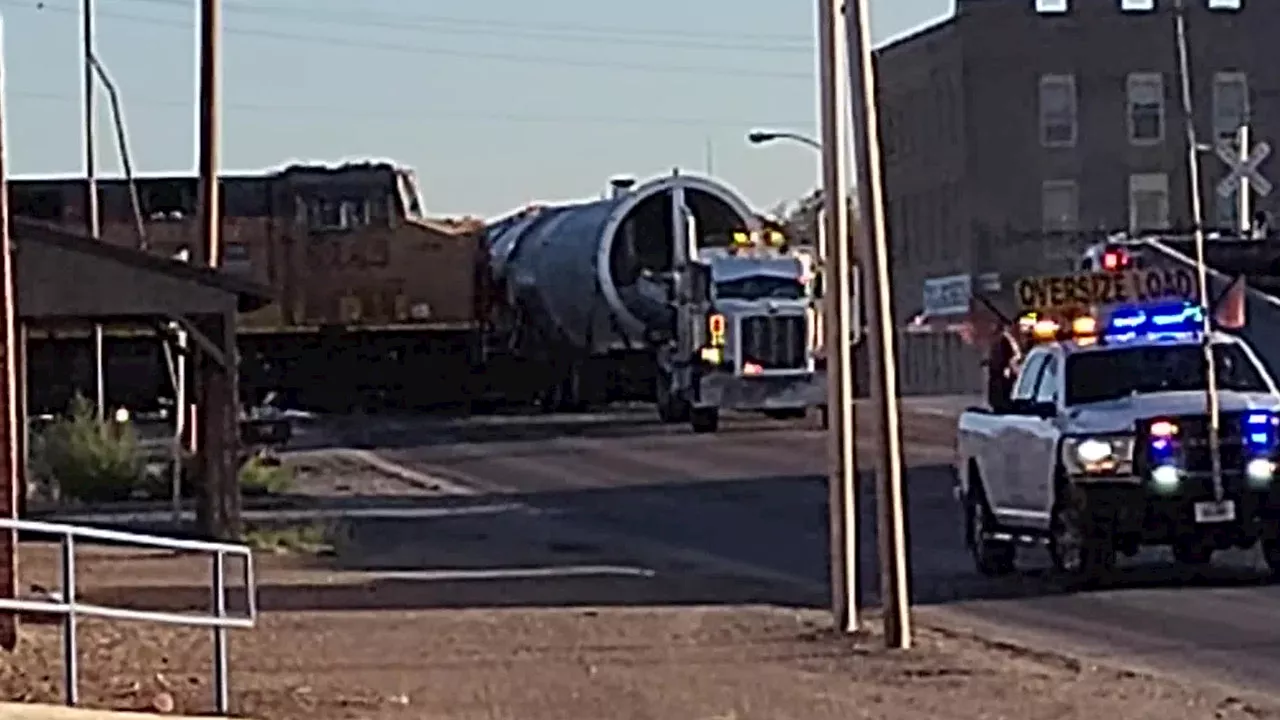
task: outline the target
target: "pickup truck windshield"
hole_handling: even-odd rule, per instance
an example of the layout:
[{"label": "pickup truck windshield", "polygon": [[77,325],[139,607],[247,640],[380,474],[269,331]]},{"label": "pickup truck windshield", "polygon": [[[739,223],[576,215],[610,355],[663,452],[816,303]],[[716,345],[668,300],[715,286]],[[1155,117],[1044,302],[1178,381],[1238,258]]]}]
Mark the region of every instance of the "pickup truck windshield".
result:
[{"label": "pickup truck windshield", "polygon": [[798,279],[773,276],[755,276],[717,283],[715,291],[717,298],[741,300],[774,299],[803,299],[805,295],[805,287]]},{"label": "pickup truck windshield", "polygon": [[[1149,346],[1082,353],[1069,356],[1066,363],[1066,401],[1067,405],[1104,401],[1145,393],[1176,391],[1202,390],[1208,385],[1202,348],[1195,345],[1173,345],[1169,346]],[[1214,346],[1217,381],[1219,389],[1244,392],[1269,392],[1270,388],[1260,370],[1238,345],[1224,344]]]}]

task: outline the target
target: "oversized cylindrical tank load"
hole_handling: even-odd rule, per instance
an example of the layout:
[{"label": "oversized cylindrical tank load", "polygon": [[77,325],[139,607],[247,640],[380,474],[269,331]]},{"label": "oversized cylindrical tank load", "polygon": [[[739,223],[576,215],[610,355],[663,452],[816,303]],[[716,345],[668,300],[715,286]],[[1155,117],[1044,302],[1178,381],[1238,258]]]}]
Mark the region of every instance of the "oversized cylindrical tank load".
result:
[{"label": "oversized cylindrical tank load", "polygon": [[[681,237],[691,237],[696,247],[728,246],[736,232],[757,230],[757,219],[746,201],[731,188],[705,177],[674,174],[634,186],[629,179],[615,178],[605,198],[581,203],[532,207],[490,224],[487,235],[493,284],[503,304],[519,318],[525,351],[546,352],[576,351],[587,357],[619,350],[640,349],[671,335],[673,322],[670,304],[671,271]],[[687,213],[675,209],[676,198],[681,198]]]}]

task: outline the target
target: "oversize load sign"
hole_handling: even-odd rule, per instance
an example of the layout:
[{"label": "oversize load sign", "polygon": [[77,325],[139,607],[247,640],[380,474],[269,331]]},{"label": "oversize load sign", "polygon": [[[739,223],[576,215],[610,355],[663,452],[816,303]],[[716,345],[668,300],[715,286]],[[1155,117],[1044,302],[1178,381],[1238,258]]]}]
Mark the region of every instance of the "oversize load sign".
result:
[{"label": "oversize load sign", "polygon": [[1194,300],[1196,284],[1192,271],[1185,269],[1151,269],[1137,271],[1096,273],[1028,278],[1017,281],[1016,290],[1019,306],[1024,311],[1046,311],[1065,308],[1172,300]]}]

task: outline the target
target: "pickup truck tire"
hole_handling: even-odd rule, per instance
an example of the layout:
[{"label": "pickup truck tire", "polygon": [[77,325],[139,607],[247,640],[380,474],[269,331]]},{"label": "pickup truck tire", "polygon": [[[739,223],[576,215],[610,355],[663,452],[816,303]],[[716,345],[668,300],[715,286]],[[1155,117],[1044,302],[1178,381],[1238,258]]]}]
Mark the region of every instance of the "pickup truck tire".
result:
[{"label": "pickup truck tire", "polygon": [[985,498],[980,479],[974,477],[965,507],[966,517],[967,542],[977,570],[982,574],[988,576],[1001,576],[1010,574],[1016,570],[1016,546],[1013,542],[993,539],[990,534],[995,530],[995,519]]},{"label": "pickup truck tire", "polygon": [[1261,543],[1262,551],[1265,562],[1273,578],[1280,579],[1280,537],[1265,537]]},{"label": "pickup truck tire", "polygon": [[1115,567],[1117,551],[1110,535],[1108,522],[1091,512],[1085,499],[1064,487],[1059,493],[1051,518],[1049,550],[1054,569],[1074,580],[1086,585],[1093,585],[1104,579]]}]

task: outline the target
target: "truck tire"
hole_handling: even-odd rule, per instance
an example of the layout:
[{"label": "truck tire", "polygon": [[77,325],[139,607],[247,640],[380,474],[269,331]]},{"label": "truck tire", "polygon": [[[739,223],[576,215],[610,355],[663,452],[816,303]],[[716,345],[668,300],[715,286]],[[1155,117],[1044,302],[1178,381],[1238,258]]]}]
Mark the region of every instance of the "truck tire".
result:
[{"label": "truck tire", "polygon": [[703,408],[692,408],[690,414],[690,420],[693,431],[699,434],[710,433],[714,433],[718,430],[719,420],[719,409],[715,407],[707,407]]},{"label": "truck tire", "polygon": [[1058,495],[1051,518],[1049,551],[1054,569],[1072,580],[1086,586],[1093,586],[1104,580],[1115,567],[1117,556],[1109,522],[1091,513],[1084,500],[1064,488]]},{"label": "truck tire", "polygon": [[996,540],[990,536],[995,527],[994,517],[986,500],[980,478],[975,477],[970,488],[965,505],[966,521],[966,540],[978,572],[991,577],[1007,575],[1016,570],[1016,545],[1010,541]]},{"label": "truck tire", "polygon": [[1268,569],[1273,579],[1280,579],[1280,537],[1266,537],[1261,541],[1262,553]]}]

